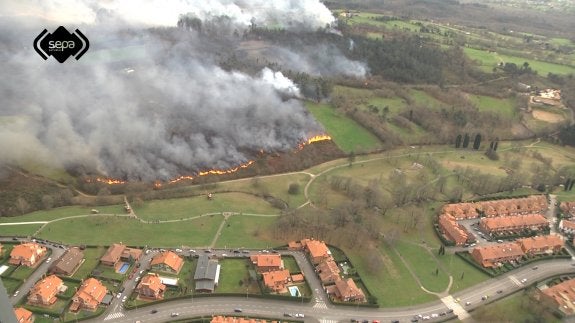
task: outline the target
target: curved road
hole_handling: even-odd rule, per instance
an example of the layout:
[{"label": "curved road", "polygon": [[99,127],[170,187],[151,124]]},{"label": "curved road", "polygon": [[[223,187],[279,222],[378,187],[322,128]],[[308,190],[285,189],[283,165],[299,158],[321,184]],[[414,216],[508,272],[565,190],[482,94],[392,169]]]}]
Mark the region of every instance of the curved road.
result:
[{"label": "curved road", "polygon": [[[457,314],[459,304],[467,309],[471,309],[483,305],[482,296],[487,295],[490,301],[507,295],[549,277],[562,274],[575,274],[575,262],[569,259],[559,259],[537,263],[537,270],[532,267],[536,265],[526,267],[487,281],[457,293],[446,299],[411,307],[382,309],[374,309],[331,305],[317,306],[316,301],[318,296],[310,303],[301,303],[244,297],[203,297],[163,303],[129,311],[122,312],[122,318],[107,318],[107,313],[89,322],[101,322],[102,318],[106,318],[105,322],[116,323],[122,323],[139,321],[144,322],[163,322],[171,320],[170,314],[177,311],[180,315],[179,319],[187,317],[208,316],[216,314],[222,314],[233,315],[235,308],[241,308],[244,315],[254,315],[281,318],[286,313],[305,313],[305,322],[341,322],[353,319],[377,319],[383,322],[398,320],[402,322],[408,322],[416,315],[420,314],[424,316],[445,312],[450,308],[454,308]],[[452,298],[459,298],[459,303],[450,303]],[[320,291],[320,298],[323,303],[323,291]],[[150,313],[152,309],[158,310],[155,314]],[[450,316],[439,316],[440,320]],[[524,284],[520,281],[524,279],[528,280]],[[466,306],[466,301],[471,303]]]}]

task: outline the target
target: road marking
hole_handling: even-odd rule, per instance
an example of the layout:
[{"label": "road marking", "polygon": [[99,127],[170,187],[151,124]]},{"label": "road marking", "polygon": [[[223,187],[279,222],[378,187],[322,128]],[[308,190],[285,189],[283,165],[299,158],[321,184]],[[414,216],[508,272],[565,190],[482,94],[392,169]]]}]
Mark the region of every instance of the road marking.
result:
[{"label": "road marking", "polygon": [[319,322],[322,323],[338,323],[338,321],[336,320],[320,319],[319,318]]},{"label": "road marking", "polygon": [[450,294],[449,296],[442,298],[441,299],[442,302],[449,308],[453,310],[455,315],[457,315],[459,320],[464,320],[470,317],[469,313],[457,302],[455,302],[455,300]]},{"label": "road marking", "polygon": [[509,278],[512,282],[518,286],[522,286],[522,284],[515,276],[511,275],[510,274]]},{"label": "road marking", "polygon": [[320,309],[326,309],[328,308],[326,304],[324,303],[326,302],[316,302],[318,303],[314,304],[313,308]]},{"label": "road marking", "polygon": [[116,312],[118,313],[113,313],[109,314],[105,319],[104,317],[104,321],[114,319],[120,318],[125,316],[126,315],[120,312]]}]

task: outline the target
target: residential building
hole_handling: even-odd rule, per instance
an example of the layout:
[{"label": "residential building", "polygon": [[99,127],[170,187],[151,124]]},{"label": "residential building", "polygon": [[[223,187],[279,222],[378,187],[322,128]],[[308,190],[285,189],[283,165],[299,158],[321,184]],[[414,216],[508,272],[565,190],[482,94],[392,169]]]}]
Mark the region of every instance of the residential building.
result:
[{"label": "residential building", "polygon": [[471,255],[476,262],[487,268],[497,267],[501,265],[502,263],[512,261],[517,261],[521,259],[525,254],[519,245],[514,242],[501,244],[491,245],[483,247],[477,247],[472,250]]},{"label": "residential building", "polygon": [[44,278],[37,282],[29,292],[28,301],[29,304],[39,306],[49,306],[55,303],[57,299],[56,296],[59,293],[65,291],[66,287],[61,279],[55,275],[51,275]]},{"label": "residential building", "polygon": [[164,293],[166,286],[161,283],[161,279],[158,275],[153,273],[150,273],[142,278],[140,282],[136,288],[136,292],[137,292],[140,298],[151,299],[156,300],[163,299]]},{"label": "residential building", "polygon": [[564,219],[560,221],[559,225],[559,229],[564,233],[571,234],[575,234],[575,220],[570,220]]},{"label": "residential building", "polygon": [[475,203],[459,203],[455,204],[447,204],[442,207],[442,214],[448,214],[452,216],[457,220],[471,219],[479,217],[479,213],[477,211]]},{"label": "residential building", "polygon": [[575,314],[575,279],[571,279],[545,289],[539,291],[538,295],[541,302],[556,309],[560,311],[566,315],[571,315]]},{"label": "residential building", "polygon": [[100,261],[103,265],[112,266],[118,269],[117,266],[120,262],[120,260],[129,262],[130,261],[137,261],[140,257],[142,253],[141,249],[130,248],[122,244],[112,244],[101,258]]},{"label": "residential building", "polygon": [[216,259],[211,259],[206,255],[200,255],[197,264],[195,274],[194,272],[195,290],[197,292],[213,292],[218,284],[220,272],[221,267]]},{"label": "residential building", "polygon": [[440,215],[438,221],[439,228],[441,232],[447,240],[454,242],[456,246],[460,246],[465,244],[468,240],[468,233],[464,226],[457,223],[456,218],[449,214],[445,213]]},{"label": "residential building", "polygon": [[291,275],[291,279],[292,283],[297,283],[306,281],[305,280],[305,278],[303,274],[293,274],[295,275]]},{"label": "residential building", "polygon": [[288,270],[281,270],[266,272],[262,273],[263,281],[264,285],[268,288],[273,292],[279,293],[283,293],[287,291],[286,285],[290,282],[291,277]]},{"label": "residential building", "polygon": [[22,307],[14,308],[14,312],[18,323],[33,323],[34,321],[34,317],[32,312]]},{"label": "residential building", "polygon": [[257,254],[252,256],[251,254],[250,259],[255,266],[257,271],[260,273],[279,270],[284,269],[283,261],[280,254]]},{"label": "residential building", "polygon": [[316,268],[316,272],[317,272],[322,283],[325,284],[333,283],[341,279],[340,274],[340,270],[337,264],[331,258],[319,264]]},{"label": "residential building", "polygon": [[69,249],[57,260],[53,263],[49,270],[50,273],[67,276],[71,276],[79,267],[83,263],[84,257],[83,251],[76,247],[74,247]]},{"label": "residential building", "polygon": [[575,202],[561,202],[560,205],[560,209],[562,212],[564,217],[566,217],[570,218],[575,217]]},{"label": "residential building", "polygon": [[523,215],[487,218],[482,218],[480,221],[479,226],[482,231],[488,234],[499,233],[505,233],[516,232],[526,230],[540,231],[549,228],[549,222],[542,214],[530,214],[528,215]]},{"label": "residential building", "polygon": [[560,252],[564,245],[564,242],[561,236],[553,234],[551,235],[547,235],[524,238],[516,240],[525,254],[530,255],[547,254],[551,254]]},{"label": "residential building", "polygon": [[328,286],[326,288],[328,295],[339,301],[346,302],[365,302],[365,296],[362,290],[358,288],[353,279],[349,278],[336,281],[334,285]]},{"label": "residential building", "polygon": [[305,248],[308,252],[312,263],[316,265],[332,257],[331,252],[325,243],[315,240],[305,239],[301,241]]},{"label": "residential building", "polygon": [[42,258],[47,252],[47,248],[36,243],[25,243],[14,246],[10,254],[9,264],[14,265],[20,265],[24,266],[31,267],[35,266]]},{"label": "residential building", "polygon": [[151,269],[153,270],[166,272],[174,274],[178,274],[180,271],[184,263],[183,259],[175,253],[171,251],[165,251],[153,257],[151,261]]},{"label": "residential building", "polygon": [[89,310],[92,311],[96,310],[101,303],[108,292],[107,288],[98,280],[94,278],[87,278],[82,284],[72,299],[72,303],[70,307],[70,311],[75,312],[81,309]]}]

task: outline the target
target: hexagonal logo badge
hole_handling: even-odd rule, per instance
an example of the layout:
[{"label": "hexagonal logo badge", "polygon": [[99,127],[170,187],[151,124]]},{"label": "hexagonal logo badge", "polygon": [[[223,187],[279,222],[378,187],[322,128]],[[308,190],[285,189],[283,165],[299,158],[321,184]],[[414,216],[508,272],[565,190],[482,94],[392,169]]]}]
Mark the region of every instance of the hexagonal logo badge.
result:
[{"label": "hexagonal logo badge", "polygon": [[78,60],[86,53],[89,47],[89,42],[85,35],[80,32],[77,28],[74,33],[70,33],[65,27],[60,26],[52,33],[50,33],[45,29],[38,35],[34,41],[34,48],[39,55],[45,60],[47,60],[49,56],[53,56],[58,62],[63,63],[71,56],[73,56]]}]

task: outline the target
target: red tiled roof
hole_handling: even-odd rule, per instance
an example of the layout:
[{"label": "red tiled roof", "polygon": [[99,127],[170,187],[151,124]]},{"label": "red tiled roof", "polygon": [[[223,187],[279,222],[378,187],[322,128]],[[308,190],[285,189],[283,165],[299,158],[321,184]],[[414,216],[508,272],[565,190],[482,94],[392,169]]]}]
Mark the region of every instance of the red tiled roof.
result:
[{"label": "red tiled roof", "polygon": [[520,257],[524,255],[523,251],[517,243],[511,242],[512,243],[499,244],[491,245],[483,247],[477,247],[472,250],[472,256],[480,263],[484,266],[488,267],[492,266],[494,261],[496,261],[500,259]]},{"label": "red tiled roof", "polygon": [[531,214],[527,215],[522,215],[501,217],[485,218],[480,219],[480,225],[490,231],[507,228],[524,228],[534,226],[539,226],[544,225],[549,223],[543,215],[539,214]]},{"label": "red tiled roof", "polygon": [[468,240],[468,235],[466,231],[458,224],[453,216],[449,214],[443,214],[439,216],[439,224],[440,228],[444,231],[446,236],[453,241],[458,245],[464,244]]},{"label": "red tiled roof", "polygon": [[41,280],[36,283],[30,291],[29,300],[36,301],[41,300],[41,302],[45,304],[50,303],[53,298],[55,297],[63,283],[61,279],[55,275],[50,275]]},{"label": "red tiled roof", "polygon": [[556,285],[540,291],[554,301],[557,307],[562,311],[566,313],[571,314],[575,313],[575,279],[571,279]]},{"label": "red tiled roof", "polygon": [[125,245],[121,244],[112,244],[107,250],[105,254],[101,258],[100,260],[104,262],[115,263],[120,259],[122,253],[126,247]]},{"label": "red tiled roof", "polygon": [[329,249],[325,243],[315,240],[309,240],[305,244],[312,258],[325,257],[330,257],[331,253]]},{"label": "red tiled roof", "polygon": [[14,312],[17,319],[18,323],[26,322],[30,322],[32,318],[33,313],[30,311],[22,307],[19,307],[14,309]]},{"label": "red tiled roof", "polygon": [[521,247],[524,252],[528,252],[534,250],[539,250],[547,248],[559,248],[563,247],[564,243],[563,239],[558,235],[544,235],[540,236],[518,239],[516,241]]},{"label": "red tiled roof", "polygon": [[183,267],[183,259],[173,252],[171,251],[165,251],[155,256],[152,260],[150,265],[152,266],[159,265],[163,264],[171,268],[176,272],[180,272],[182,265]]},{"label": "red tiled roof", "polygon": [[288,270],[278,270],[274,271],[266,272],[262,273],[264,285],[273,290],[280,290],[284,288],[289,279],[290,275]]},{"label": "red tiled roof", "polygon": [[102,301],[107,293],[107,288],[98,280],[94,278],[89,278],[84,281],[74,296],[75,300],[78,299],[78,301],[90,308],[96,308]]},{"label": "red tiled roof", "polygon": [[282,266],[282,262],[281,255],[277,254],[272,254],[264,255],[258,254],[256,255],[252,255],[250,256],[250,260],[258,267],[275,267],[279,268]]}]

